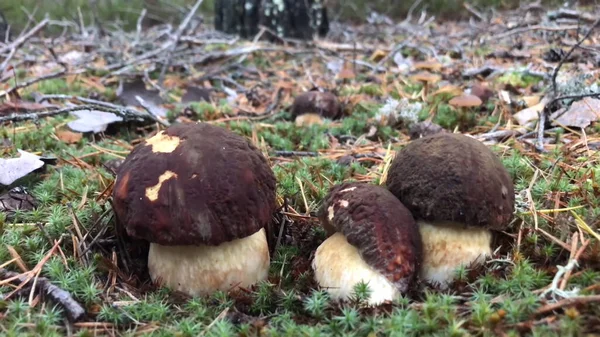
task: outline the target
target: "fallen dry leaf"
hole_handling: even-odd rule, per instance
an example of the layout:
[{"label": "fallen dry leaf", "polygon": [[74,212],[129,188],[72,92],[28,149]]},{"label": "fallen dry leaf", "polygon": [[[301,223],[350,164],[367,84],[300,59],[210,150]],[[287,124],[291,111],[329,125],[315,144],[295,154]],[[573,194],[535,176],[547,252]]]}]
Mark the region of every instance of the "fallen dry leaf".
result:
[{"label": "fallen dry leaf", "polygon": [[60,130],[56,132],[56,136],[62,141],[69,144],[73,144],[79,142],[82,138],[82,133],[78,133],[67,130]]},{"label": "fallen dry leaf", "polygon": [[522,110],[514,114],[513,117],[520,125],[524,125],[531,121],[535,120],[539,118],[539,114],[544,108],[547,103],[547,99],[543,98],[541,102],[531,107]]},{"label": "fallen dry leaf", "polygon": [[590,97],[586,97],[581,100],[573,103],[564,114],[557,118],[554,117],[557,116],[565,110],[561,109],[554,113],[551,117],[553,124],[573,127],[584,128],[597,121],[600,119],[600,100]]},{"label": "fallen dry leaf", "polygon": [[440,63],[436,61],[424,61],[422,62],[416,62],[412,65],[415,69],[424,70],[435,71],[439,71],[442,69],[443,65]]},{"label": "fallen dry leaf", "polygon": [[372,62],[378,62],[382,60],[383,58],[387,56],[387,52],[380,50],[375,50],[371,56],[370,59]]}]

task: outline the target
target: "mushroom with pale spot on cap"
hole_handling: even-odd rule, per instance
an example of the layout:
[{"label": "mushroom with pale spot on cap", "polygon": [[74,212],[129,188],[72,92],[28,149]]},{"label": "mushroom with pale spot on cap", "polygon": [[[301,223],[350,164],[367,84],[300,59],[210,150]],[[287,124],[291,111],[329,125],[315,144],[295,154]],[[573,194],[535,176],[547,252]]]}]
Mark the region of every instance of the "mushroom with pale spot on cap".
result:
[{"label": "mushroom with pale spot on cap", "polygon": [[340,184],[332,187],[317,214],[329,237],[317,248],[312,264],[316,280],[320,286],[326,290],[334,300],[346,300],[353,295],[354,286],[362,282],[366,283],[372,291],[367,301],[368,305],[375,305],[394,300],[408,291],[413,284],[418,273],[421,256],[421,242],[418,228],[410,212],[385,188],[367,183],[352,182]]},{"label": "mushroom with pale spot on cap", "polygon": [[226,129],[204,123],[174,124],[136,146],[120,166],[113,192],[113,206],[119,222],[131,237],[148,241],[150,245],[148,256],[148,269],[152,280],[167,287],[193,296],[209,294],[218,290],[227,291],[238,286],[247,287],[267,278],[270,258],[265,229],[276,209],[276,179],[265,157],[249,140]]},{"label": "mushroom with pale spot on cap", "polygon": [[491,243],[493,230],[501,231],[507,228],[512,218],[515,200],[513,181],[498,157],[480,141],[461,134],[440,133],[412,141],[397,153],[389,169],[385,182],[388,188],[412,213],[418,224],[423,242],[423,252],[424,256],[421,273],[421,280],[436,283],[443,288],[453,281],[455,272],[459,267],[479,263],[492,254]]},{"label": "mushroom with pale spot on cap", "polygon": [[316,124],[322,124],[324,118],[333,120],[341,117],[343,113],[342,108],[337,98],[333,93],[327,92],[321,92],[317,90],[312,90],[301,94],[296,97],[291,108],[291,114],[297,126],[306,126]]}]

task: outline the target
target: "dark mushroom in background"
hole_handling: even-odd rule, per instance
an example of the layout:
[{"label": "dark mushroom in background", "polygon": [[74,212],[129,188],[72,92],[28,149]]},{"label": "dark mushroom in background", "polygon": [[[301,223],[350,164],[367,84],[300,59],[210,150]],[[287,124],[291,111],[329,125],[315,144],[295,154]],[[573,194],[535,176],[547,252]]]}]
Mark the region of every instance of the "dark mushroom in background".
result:
[{"label": "dark mushroom in background", "polygon": [[333,93],[314,90],[300,94],[296,97],[291,108],[291,114],[297,126],[306,126],[316,124],[322,124],[324,118],[333,120],[341,117],[343,112],[341,105],[337,97]]},{"label": "dark mushroom in background", "polygon": [[481,142],[465,135],[449,133],[441,133],[427,137],[418,139],[411,142],[397,153],[389,169],[386,181],[388,189],[411,211],[419,226],[423,242],[424,256],[421,279],[445,287],[453,280],[457,268],[481,262],[492,253],[491,242],[493,230],[501,231],[507,228],[513,216],[515,197],[512,179],[498,157]]},{"label": "dark mushroom in background", "polygon": [[223,128],[204,123],[175,124],[135,147],[120,166],[113,191],[114,209],[118,220],[130,236],[150,242],[148,258],[148,269],[152,280],[173,289],[187,293],[193,296],[209,294],[217,290],[227,291],[238,286],[247,287],[267,277],[270,261],[269,251],[264,227],[269,223],[276,208],[276,180],[268,163],[260,151],[245,138]]},{"label": "dark mushroom in background", "polygon": [[362,281],[368,284],[371,294],[367,302],[371,305],[377,305],[387,301],[392,301],[409,289],[418,273],[421,256],[421,242],[418,228],[410,212],[385,188],[371,184],[353,182],[334,186],[325,198],[318,216],[329,237],[317,248],[312,265],[318,285],[327,290],[333,300],[345,300],[353,295],[353,287]]}]

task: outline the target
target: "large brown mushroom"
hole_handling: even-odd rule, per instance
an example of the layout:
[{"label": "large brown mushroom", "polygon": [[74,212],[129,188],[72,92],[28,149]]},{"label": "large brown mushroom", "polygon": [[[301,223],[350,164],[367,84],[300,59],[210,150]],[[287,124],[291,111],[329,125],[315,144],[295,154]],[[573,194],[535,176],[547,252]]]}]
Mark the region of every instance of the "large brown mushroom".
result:
[{"label": "large brown mushroom", "polygon": [[276,182],[274,174],[262,153],[245,138],[223,128],[204,123],[174,124],[136,146],[126,158],[119,169],[113,192],[114,209],[118,219],[130,236],[150,242],[148,258],[148,269],[152,280],[173,289],[187,293],[193,296],[209,294],[218,290],[227,291],[238,286],[247,287],[267,277],[270,260],[265,228],[276,208]]},{"label": "large brown mushroom", "polygon": [[291,108],[291,114],[297,126],[306,126],[316,124],[322,124],[324,118],[327,119],[336,119],[342,117],[342,108],[337,98],[333,93],[327,92],[321,92],[316,90],[312,90],[301,94],[296,97]]},{"label": "large brown mushroom", "polygon": [[491,243],[492,231],[506,229],[513,215],[515,198],[512,179],[498,157],[482,143],[465,135],[449,133],[441,133],[414,140],[397,153],[389,169],[386,181],[388,189],[411,211],[419,226],[423,242],[424,256],[421,279],[437,284],[444,289],[454,278],[455,272],[459,267],[479,263],[492,254]]},{"label": "large brown mushroom", "polygon": [[312,265],[317,283],[327,291],[333,300],[345,300],[353,295],[353,287],[362,281],[369,286],[371,293],[367,302],[373,306],[388,301],[392,301],[409,289],[418,273],[421,254],[421,242],[418,228],[410,212],[386,188],[366,183],[353,182],[336,185],[328,193],[318,214],[320,220],[329,237],[316,250]]}]

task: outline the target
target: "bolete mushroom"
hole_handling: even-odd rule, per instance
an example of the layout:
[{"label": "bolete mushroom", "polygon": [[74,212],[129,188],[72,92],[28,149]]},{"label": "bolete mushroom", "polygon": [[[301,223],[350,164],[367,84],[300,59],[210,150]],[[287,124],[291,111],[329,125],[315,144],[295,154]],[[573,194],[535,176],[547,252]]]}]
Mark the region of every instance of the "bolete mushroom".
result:
[{"label": "bolete mushroom", "polygon": [[342,109],[337,97],[333,93],[327,92],[321,92],[316,90],[312,90],[301,94],[296,97],[291,108],[291,114],[297,126],[304,126],[316,124],[321,124],[323,118],[332,119],[340,118],[342,114]]},{"label": "bolete mushroom", "polygon": [[148,268],[152,281],[193,296],[209,294],[218,290],[227,291],[238,286],[247,287],[267,277],[270,262],[270,258],[265,228],[276,208],[276,182],[274,174],[262,153],[245,138],[226,129],[204,123],[174,124],[136,146],[120,166],[113,190],[114,211],[129,236],[149,241]]},{"label": "bolete mushroom", "polygon": [[455,272],[460,266],[466,266],[479,263],[492,253],[491,245],[492,231],[506,229],[513,215],[515,198],[512,179],[497,156],[482,143],[465,135],[449,133],[440,133],[412,141],[397,153],[389,169],[386,182],[388,188],[412,213],[419,227],[423,243],[423,252],[424,256],[421,273],[421,280],[436,283],[443,289],[454,280]]},{"label": "bolete mushroom", "polygon": [[312,265],[317,283],[327,291],[334,300],[348,300],[353,294],[353,288],[362,281],[369,286],[371,293],[366,302],[370,305],[377,305],[387,301],[392,301],[409,289],[418,273],[421,254],[421,242],[418,228],[410,212],[386,188],[368,183],[351,182],[333,186],[326,197],[318,213],[318,217],[327,233],[328,237],[316,250]]}]

